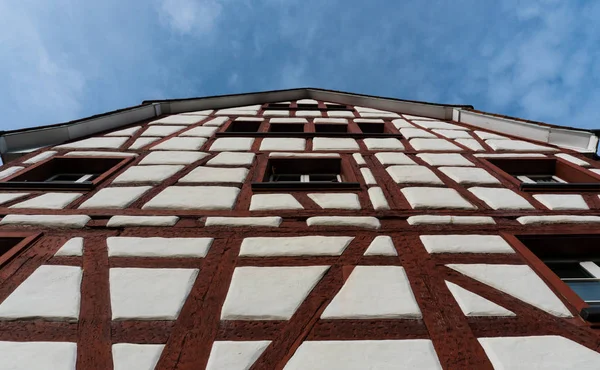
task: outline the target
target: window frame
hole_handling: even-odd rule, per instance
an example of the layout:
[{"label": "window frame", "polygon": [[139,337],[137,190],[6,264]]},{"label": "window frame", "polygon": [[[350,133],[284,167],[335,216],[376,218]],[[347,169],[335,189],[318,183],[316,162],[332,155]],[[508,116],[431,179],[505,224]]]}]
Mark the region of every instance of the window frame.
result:
[{"label": "window frame", "polygon": [[[252,191],[262,191],[285,190],[293,191],[298,190],[319,190],[360,189],[362,185],[359,182],[347,157],[343,155],[339,157],[271,157],[265,156],[259,159],[259,163],[251,184]],[[271,181],[273,174],[272,169],[274,164],[278,162],[283,163],[283,166],[290,166],[289,162],[297,161],[302,162],[302,166],[311,166],[310,162],[315,162],[320,160],[331,161],[339,161],[339,165],[338,182],[320,181],[303,181],[302,175],[309,176],[312,174],[301,171],[297,174],[301,175],[301,180],[297,182],[283,182]],[[327,173],[332,174],[337,171]]]},{"label": "window frame", "polygon": [[34,244],[34,242],[43,234],[40,232],[33,233],[31,232],[20,232],[4,231],[0,231],[0,238],[21,238],[22,240],[17,243],[9,249],[4,253],[0,255],[0,269],[4,268],[8,264]]},{"label": "window frame", "polygon": [[[118,171],[123,168],[135,158],[134,156],[69,156],[63,155],[61,156],[54,156],[45,160],[23,169],[12,175],[0,180],[0,189],[52,190],[60,191],[61,190],[71,191],[75,189],[91,190],[106,179],[114,174]],[[13,179],[18,178],[31,171],[36,170],[44,166],[48,166],[51,161],[59,160],[78,161],[84,161],[89,159],[100,160],[113,160],[117,162],[101,173],[91,181],[77,182],[68,183],[64,182],[34,181],[12,181]],[[51,178],[61,174],[68,174],[64,171],[52,174]]]},{"label": "window frame", "polygon": [[[504,157],[500,158],[480,158],[485,165],[519,188],[520,190],[528,192],[577,192],[600,191],[600,175],[594,173],[584,168],[557,157]],[[530,182],[524,180],[533,175],[547,175],[555,177],[560,182],[553,182],[539,183],[530,179]],[[553,173],[535,173],[536,170],[544,166],[553,168]],[[523,167],[516,171],[514,169],[520,161]],[[507,170],[509,166],[511,170]]]}]

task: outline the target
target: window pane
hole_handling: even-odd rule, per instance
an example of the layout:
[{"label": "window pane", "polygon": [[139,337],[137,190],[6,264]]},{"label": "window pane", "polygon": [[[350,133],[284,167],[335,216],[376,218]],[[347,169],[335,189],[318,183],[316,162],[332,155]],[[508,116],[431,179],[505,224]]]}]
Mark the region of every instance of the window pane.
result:
[{"label": "window pane", "polygon": [[311,174],[310,177],[310,181],[313,182],[319,181],[323,182],[338,182],[338,178],[337,174]]},{"label": "window pane", "polygon": [[86,174],[75,174],[63,173],[65,174],[60,174],[53,176],[46,180],[48,182],[74,182],[78,180],[83,176]]},{"label": "window pane", "polygon": [[600,282],[596,281],[565,281],[571,288],[576,293],[585,301],[591,300],[592,301],[600,301]]},{"label": "window pane", "polygon": [[560,183],[551,175],[529,175],[528,177],[537,183]]},{"label": "window pane", "polygon": [[272,181],[277,182],[300,182],[301,180],[301,175],[299,174],[274,174],[272,180]]},{"label": "window pane", "polygon": [[557,275],[561,278],[584,278],[593,277],[577,262],[559,262],[561,263],[553,262],[549,262],[545,264]]}]

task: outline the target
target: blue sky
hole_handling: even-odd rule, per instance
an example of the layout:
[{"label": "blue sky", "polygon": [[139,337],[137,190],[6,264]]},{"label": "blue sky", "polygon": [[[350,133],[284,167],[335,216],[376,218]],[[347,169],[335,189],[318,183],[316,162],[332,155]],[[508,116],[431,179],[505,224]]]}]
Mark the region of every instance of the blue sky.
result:
[{"label": "blue sky", "polygon": [[0,128],[4,130],[61,122],[138,104],[145,99],[178,98],[309,86],[432,102],[470,104],[478,109],[557,124],[587,128],[600,128],[597,118],[600,108],[600,1],[506,0],[401,1],[397,0],[302,0],[112,0],[92,1],[70,0],[0,0],[0,108],[3,113]]}]

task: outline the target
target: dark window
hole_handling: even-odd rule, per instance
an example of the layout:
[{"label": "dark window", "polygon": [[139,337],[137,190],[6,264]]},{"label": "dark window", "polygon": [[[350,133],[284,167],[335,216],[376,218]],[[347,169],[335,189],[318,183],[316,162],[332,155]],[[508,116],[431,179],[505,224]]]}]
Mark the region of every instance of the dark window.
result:
[{"label": "dark window", "polygon": [[320,133],[343,133],[347,132],[347,124],[315,124],[315,132]]},{"label": "dark window", "polygon": [[384,133],[384,123],[367,123],[363,122],[361,123],[357,123],[357,124],[363,133]]},{"label": "dark window", "polygon": [[298,109],[307,110],[317,110],[319,109],[319,105],[318,104],[308,103],[298,103],[297,105]]},{"label": "dark window", "polygon": [[112,174],[131,160],[131,157],[88,157],[62,156],[60,157],[55,157],[28,168],[27,169],[5,179],[0,182],[0,188],[55,189],[88,189],[92,188],[101,181]]},{"label": "dark window", "polygon": [[300,123],[297,124],[293,123],[271,123],[270,125],[269,132],[280,132],[285,133],[289,132],[291,133],[304,132],[304,124]]},{"label": "dark window", "polygon": [[5,265],[29,247],[31,244],[40,234],[28,234],[9,232],[4,233],[0,233],[0,267],[3,267]]},{"label": "dark window", "polygon": [[327,110],[338,111],[352,111],[353,109],[348,107],[348,106],[340,104],[330,104],[326,103],[326,108]]},{"label": "dark window", "polygon": [[360,184],[356,182],[351,170],[344,170],[341,158],[273,158],[268,160],[265,172],[262,176],[261,181],[252,183],[252,189],[297,188],[360,188]]},{"label": "dark window", "polygon": [[264,109],[278,110],[279,109],[283,110],[291,108],[289,103],[269,103]]},{"label": "dark window", "polygon": [[227,130],[227,132],[250,133],[258,132],[261,122],[259,121],[232,121]]},{"label": "dark window", "polygon": [[596,191],[600,190],[600,180],[594,174],[565,161],[554,158],[488,158],[487,161],[493,165],[500,172],[504,172],[506,177],[520,185],[521,190],[530,191]]},{"label": "dark window", "polygon": [[547,267],[567,285],[584,301],[590,305],[595,306],[600,305],[600,247],[600,235],[524,235],[518,237]]}]

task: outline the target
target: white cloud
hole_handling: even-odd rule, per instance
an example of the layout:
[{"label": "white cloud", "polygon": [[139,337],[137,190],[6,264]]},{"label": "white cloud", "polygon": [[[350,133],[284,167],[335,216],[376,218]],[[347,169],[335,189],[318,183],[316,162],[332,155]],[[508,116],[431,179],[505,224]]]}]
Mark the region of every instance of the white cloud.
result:
[{"label": "white cloud", "polygon": [[161,18],[166,25],[179,34],[186,35],[202,36],[211,32],[216,25],[222,11],[222,5],[217,0],[161,0],[159,8]]}]

